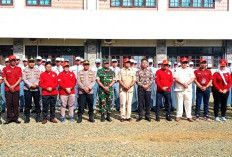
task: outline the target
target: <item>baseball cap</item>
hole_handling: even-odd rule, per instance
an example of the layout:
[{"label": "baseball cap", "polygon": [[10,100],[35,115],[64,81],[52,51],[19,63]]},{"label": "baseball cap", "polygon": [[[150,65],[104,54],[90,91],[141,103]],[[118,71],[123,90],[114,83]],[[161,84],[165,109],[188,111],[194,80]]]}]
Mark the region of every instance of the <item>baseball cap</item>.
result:
[{"label": "baseball cap", "polygon": [[28,59],[27,58],[23,58],[22,62],[23,61],[24,62],[28,62]]},{"label": "baseball cap", "polygon": [[88,60],[84,60],[83,63],[85,65],[89,65],[90,63]]},{"label": "baseball cap", "polygon": [[76,57],[75,60],[80,60],[81,62],[81,58],[80,57]]},{"label": "baseball cap", "polygon": [[12,55],[10,55],[9,58],[9,60],[16,60],[16,56]]},{"label": "baseball cap", "polygon": [[226,66],[227,63],[225,59],[221,59],[219,63],[221,67],[222,66]]},{"label": "baseball cap", "polygon": [[186,57],[182,57],[184,58],[181,58],[181,62],[188,62],[188,59]]},{"label": "baseball cap", "polygon": [[148,59],[149,64],[150,63],[153,63],[153,59]]},{"label": "baseball cap", "polygon": [[67,62],[64,62],[62,66],[65,67],[65,66],[69,66],[71,65]]},{"label": "baseball cap", "polygon": [[200,63],[205,62],[207,62],[206,59],[202,58],[200,61]]},{"label": "baseball cap", "polygon": [[112,62],[118,62],[117,59],[112,59]]},{"label": "baseball cap", "polygon": [[59,58],[57,58],[54,60],[60,62],[62,60]]},{"label": "baseball cap", "polygon": [[95,62],[96,63],[101,63],[101,60],[100,59],[96,59]]},{"label": "baseball cap", "polygon": [[38,60],[42,60],[42,57],[41,56],[37,56],[36,60],[37,59]]},{"label": "baseball cap", "polygon": [[130,59],[129,58],[125,58],[123,61],[123,63],[128,63],[129,62],[130,64]]},{"label": "baseball cap", "polygon": [[168,65],[169,63],[169,61],[167,60],[163,60],[162,64],[164,65]]}]

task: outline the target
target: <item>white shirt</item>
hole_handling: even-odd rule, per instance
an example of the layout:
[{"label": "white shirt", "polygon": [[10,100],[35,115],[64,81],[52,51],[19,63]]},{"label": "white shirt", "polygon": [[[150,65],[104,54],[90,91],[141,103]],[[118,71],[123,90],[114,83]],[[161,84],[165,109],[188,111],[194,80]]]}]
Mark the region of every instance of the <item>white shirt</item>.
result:
[{"label": "white shirt", "polygon": [[[195,76],[193,72],[193,69],[189,68],[188,67],[184,69],[181,67],[175,70],[177,71],[174,74],[174,78],[178,78],[181,82],[186,83],[188,83],[190,79],[195,78]],[[175,91],[184,91],[186,90],[190,92],[191,90],[192,92],[192,85],[188,85],[188,88],[183,88],[185,87],[180,84],[176,82],[175,87]]]},{"label": "white shirt", "polygon": [[41,64],[40,66],[36,65],[34,66],[39,69],[41,73],[44,72],[45,72],[45,66],[44,66]]},{"label": "white shirt", "polygon": [[77,65],[79,66],[75,65],[71,67],[70,70],[70,71],[74,73],[77,79],[77,73],[78,75],[79,71],[83,70],[83,66],[81,65]]},{"label": "white shirt", "polygon": [[109,66],[110,69],[114,71],[115,75],[115,77],[116,79],[120,70],[120,68],[119,67],[115,67],[115,68],[111,66],[110,68]]},{"label": "white shirt", "polygon": [[98,68],[95,66],[90,69],[94,72],[95,72],[95,77],[97,75],[97,71],[103,67],[98,67]]},{"label": "white shirt", "polygon": [[60,72],[64,71],[63,70],[63,67],[61,65],[58,67],[56,66],[52,67],[52,71],[54,71],[57,75],[58,76]]}]

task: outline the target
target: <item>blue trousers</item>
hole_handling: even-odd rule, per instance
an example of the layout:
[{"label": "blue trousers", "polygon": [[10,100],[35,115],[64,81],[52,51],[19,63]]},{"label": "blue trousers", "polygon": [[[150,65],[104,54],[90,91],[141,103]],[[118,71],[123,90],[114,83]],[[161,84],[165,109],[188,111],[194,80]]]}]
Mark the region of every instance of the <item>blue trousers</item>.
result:
[{"label": "blue trousers", "polygon": [[113,109],[115,105],[117,111],[118,110],[120,109],[120,105],[119,92],[119,82],[116,82],[113,86],[113,98],[112,105],[112,109]]},{"label": "blue trousers", "polygon": [[209,100],[210,96],[210,88],[207,88],[206,91],[202,91],[201,89],[197,87],[196,94],[196,108],[195,113],[196,117],[200,117],[200,110],[202,102],[202,98],[203,99],[204,105],[204,117],[208,117]]},{"label": "blue trousers", "polygon": [[76,83],[75,90],[75,97],[74,106],[74,110],[76,110],[78,106],[78,85]]},{"label": "blue trousers", "polygon": [[98,92],[99,88],[99,86],[97,82],[95,82],[95,84],[93,88],[93,97],[94,95],[93,107],[94,111],[96,108],[96,104],[97,100],[99,100]]},{"label": "blue trousers", "polygon": [[232,100],[232,96],[231,93],[232,87],[231,87],[229,92],[228,101],[227,99],[227,104],[230,104],[232,107],[232,102],[231,104]]},{"label": "blue trousers", "polygon": [[175,82],[174,82],[171,88],[171,108],[173,109],[177,109],[176,101],[175,90]]},{"label": "blue trousers", "polygon": [[155,81],[154,81],[151,87],[151,97],[150,108],[154,108],[156,105],[156,94],[157,86]]},{"label": "blue trousers", "polygon": [[134,84],[134,88],[132,102],[132,111],[134,111],[138,110],[138,85],[136,84]]},{"label": "blue trousers", "polygon": [[22,80],[20,83],[20,93],[19,91],[20,97],[19,96],[20,99],[20,109],[24,109],[25,105],[24,94],[24,83]]},{"label": "blue trousers", "polygon": [[1,89],[2,101],[2,107],[1,105],[3,111],[4,110],[6,109],[6,104],[5,91],[5,84],[4,81],[1,85]]}]

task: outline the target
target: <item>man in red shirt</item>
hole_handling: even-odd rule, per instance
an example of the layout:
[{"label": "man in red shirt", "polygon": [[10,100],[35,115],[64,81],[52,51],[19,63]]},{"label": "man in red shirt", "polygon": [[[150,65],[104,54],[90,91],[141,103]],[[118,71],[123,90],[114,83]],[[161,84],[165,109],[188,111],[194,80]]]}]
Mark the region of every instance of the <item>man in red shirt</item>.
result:
[{"label": "man in red shirt", "polygon": [[57,123],[57,121],[55,119],[55,109],[58,92],[57,89],[58,84],[57,75],[55,72],[51,71],[52,67],[51,62],[46,62],[45,67],[46,71],[41,74],[40,77],[40,84],[39,82],[41,89],[42,87],[42,97],[43,111],[42,109],[43,119],[42,124],[46,124],[47,123],[48,111],[48,107],[50,107],[50,121],[53,123]]},{"label": "man in red shirt", "polygon": [[7,120],[4,124],[8,124],[12,122],[19,124],[21,122],[18,120],[19,112],[19,89],[20,91],[19,84],[22,79],[22,73],[21,68],[16,66],[16,58],[14,55],[10,55],[12,56],[9,56],[10,66],[8,66],[3,69],[3,73],[2,75],[4,79],[6,93],[5,93],[7,109]]},{"label": "man in red shirt", "polygon": [[171,104],[171,87],[173,84],[173,77],[172,72],[168,69],[169,63],[169,61],[168,60],[164,60],[162,63],[162,65],[161,69],[157,70],[156,75],[156,79],[155,79],[157,86],[156,103],[157,101],[156,108],[156,121],[160,122],[160,106],[162,105],[162,101],[164,97],[165,102],[166,114],[166,118],[168,121],[172,121],[170,114]]},{"label": "man in red shirt", "polygon": [[70,72],[69,67],[70,66],[68,62],[64,62],[63,65],[63,71],[59,73],[58,77],[58,81],[60,88],[59,95],[60,93],[61,105],[61,122],[65,123],[65,115],[66,107],[68,104],[69,112],[70,121],[75,121],[74,116],[74,110],[75,92],[76,78],[74,73],[72,72]]},{"label": "man in red shirt", "polygon": [[195,111],[196,119],[194,119],[198,122],[200,119],[200,108],[202,100],[203,98],[204,108],[204,119],[207,121],[212,121],[209,119],[208,110],[210,94],[210,86],[212,83],[212,75],[211,71],[207,69],[206,59],[201,59],[200,62],[200,67],[199,69],[194,71],[195,77],[196,77],[194,81],[197,87],[196,92],[196,109]]}]

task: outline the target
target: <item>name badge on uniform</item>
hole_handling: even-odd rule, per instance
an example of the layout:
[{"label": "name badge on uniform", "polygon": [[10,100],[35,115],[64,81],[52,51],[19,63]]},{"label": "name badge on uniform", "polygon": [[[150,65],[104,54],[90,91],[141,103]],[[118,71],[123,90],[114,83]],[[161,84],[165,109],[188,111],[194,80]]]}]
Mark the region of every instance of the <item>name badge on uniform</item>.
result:
[{"label": "name badge on uniform", "polygon": [[201,83],[204,84],[206,83],[206,79],[202,79]]}]

